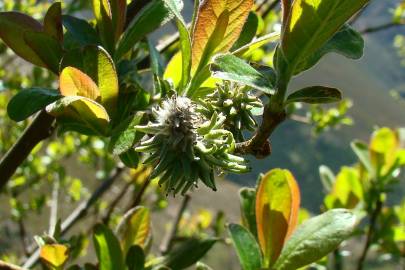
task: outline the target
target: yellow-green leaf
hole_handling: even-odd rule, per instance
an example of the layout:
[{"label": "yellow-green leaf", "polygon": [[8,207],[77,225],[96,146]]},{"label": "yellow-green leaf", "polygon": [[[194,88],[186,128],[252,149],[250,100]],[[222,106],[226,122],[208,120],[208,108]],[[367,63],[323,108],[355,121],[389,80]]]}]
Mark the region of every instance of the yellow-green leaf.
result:
[{"label": "yellow-green leaf", "polygon": [[41,261],[49,267],[50,269],[54,270],[58,270],[63,269],[63,267],[68,259],[68,248],[64,245],[57,244],[53,244],[51,245],[45,245],[41,247],[40,254]]},{"label": "yellow-green leaf", "polygon": [[151,238],[151,221],[150,212],[148,208],[142,207],[137,207],[130,211],[126,214],[121,222],[118,226],[117,231],[120,241],[122,249],[125,254],[131,246],[136,245],[145,248]]},{"label": "yellow-green leaf", "polygon": [[256,218],[258,238],[263,253],[265,266],[268,267],[274,264],[279,256],[286,240],[292,233],[296,226],[298,221],[298,217],[300,200],[300,193],[298,185],[292,174],[287,170],[275,169],[266,174],[262,179],[258,188],[256,198]]},{"label": "yellow-green leaf", "polygon": [[290,14],[284,24],[282,43],[282,49],[287,62],[294,68],[297,63],[304,57],[308,57],[325,44],[344,24],[348,20],[366,4],[370,1],[368,0],[305,0],[295,0],[289,12]]},{"label": "yellow-green leaf", "polygon": [[97,86],[93,80],[87,75],[78,69],[71,67],[67,67],[61,72],[59,84],[60,88],[60,91],[63,96],[80,96],[88,98],[96,101],[100,96],[100,92]]},{"label": "yellow-green leaf", "polygon": [[47,66],[30,46],[25,42],[24,37],[24,32],[40,32],[43,30],[42,26],[39,22],[28,16],[24,14],[17,12],[0,12],[0,37],[8,47],[14,51],[18,55],[22,58],[31,63],[35,65],[43,67],[47,67]]},{"label": "yellow-green leaf", "polygon": [[75,123],[82,128],[85,127],[85,134],[89,134],[108,135],[110,118],[103,106],[92,100],[84,97],[76,96],[70,96],[61,99],[52,104],[48,105],[46,109],[50,114],[58,118],[60,121],[68,123],[73,127]]},{"label": "yellow-green leaf", "polygon": [[229,14],[229,19],[224,32],[224,35],[220,43],[216,45],[212,53],[219,52],[227,52],[237,40],[253,4],[253,0],[206,0],[200,5],[195,26],[192,39],[192,70],[196,70],[200,63],[207,48],[207,43],[218,27],[218,22],[219,18],[223,17],[224,12]]},{"label": "yellow-green leaf", "polygon": [[93,11],[97,22],[97,26],[100,33],[101,39],[104,45],[111,54],[114,49],[115,34],[114,34],[112,14],[111,5],[109,0],[93,0]]}]

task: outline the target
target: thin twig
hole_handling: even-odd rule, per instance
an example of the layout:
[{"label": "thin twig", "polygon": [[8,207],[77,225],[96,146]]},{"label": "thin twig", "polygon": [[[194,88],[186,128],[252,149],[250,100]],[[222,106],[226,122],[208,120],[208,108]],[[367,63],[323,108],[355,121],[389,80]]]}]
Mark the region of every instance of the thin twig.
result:
[{"label": "thin twig", "polygon": [[391,22],[383,24],[378,26],[366,28],[362,30],[358,31],[362,34],[369,34],[379,32],[385,30],[387,30],[391,28],[403,26],[405,25],[405,21],[402,21],[398,22]]},{"label": "thin twig", "polygon": [[60,182],[59,177],[56,177],[54,183],[52,192],[50,210],[49,229],[48,231],[49,235],[53,236],[55,232],[55,228],[57,223],[58,217],[58,204],[59,192]]},{"label": "thin twig", "polygon": [[22,218],[19,218],[18,221],[19,232],[22,248],[26,256],[29,256],[29,250],[27,248],[27,239],[25,226],[24,222]]},{"label": "thin twig", "polygon": [[130,182],[129,180],[122,188],[115,198],[114,199],[109,206],[107,211],[102,220],[104,224],[108,224],[110,220],[112,214],[117,206],[124,197],[129,188],[132,184],[131,180]]},{"label": "thin twig", "polygon": [[136,207],[139,206],[142,200],[143,196],[145,193],[148,187],[152,180],[150,176],[151,175],[149,175],[142,185],[141,188],[136,195],[134,200],[132,204],[126,209],[128,210]]},{"label": "thin twig", "polygon": [[191,198],[189,195],[185,195],[182,201],[182,203],[178,210],[176,214],[174,223],[172,225],[170,230],[166,235],[160,247],[160,250],[163,255],[167,253],[171,249],[178,230],[178,227],[180,223],[182,217],[184,213],[188,206],[188,204]]},{"label": "thin twig", "polygon": [[[118,166],[108,179],[105,180],[95,191],[90,198],[82,203],[69,215],[61,225],[61,235],[63,235],[69,231],[76,223],[87,215],[89,209],[101,198],[104,193],[108,191],[113,184],[125,170],[125,168],[121,166]],[[30,268],[34,266],[37,262],[39,258],[39,249],[37,249],[24,264],[24,268]]]},{"label": "thin twig", "polygon": [[381,198],[378,198],[376,205],[370,216],[370,223],[369,228],[367,233],[366,242],[361,255],[358,262],[357,269],[357,270],[361,270],[364,268],[364,264],[366,260],[369,249],[374,240],[373,238],[374,238],[378,218],[381,213],[383,205]]},{"label": "thin twig", "polygon": [[0,270],[28,270],[23,268],[22,268],[16,265],[15,265],[8,263],[5,262],[0,260]]}]

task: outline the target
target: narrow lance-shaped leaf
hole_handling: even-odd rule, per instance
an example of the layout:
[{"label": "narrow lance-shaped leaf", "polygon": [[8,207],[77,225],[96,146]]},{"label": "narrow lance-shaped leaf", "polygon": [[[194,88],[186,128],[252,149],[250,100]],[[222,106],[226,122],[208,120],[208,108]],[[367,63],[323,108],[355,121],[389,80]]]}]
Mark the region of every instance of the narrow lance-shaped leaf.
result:
[{"label": "narrow lance-shaped leaf", "polygon": [[257,236],[257,229],[255,212],[256,190],[252,188],[242,188],[239,192],[240,201],[241,207],[241,211],[242,225],[244,225],[256,238]]},{"label": "narrow lance-shaped leaf", "polygon": [[171,11],[175,16],[176,20],[176,24],[179,32],[180,38],[180,44],[182,63],[182,74],[180,86],[180,93],[186,87],[189,82],[191,69],[191,64],[192,48],[190,35],[186,24],[180,12],[179,7],[174,0],[167,0],[167,4]]},{"label": "narrow lance-shaped leaf", "polygon": [[274,94],[274,90],[270,82],[263,74],[259,72],[243,60],[233,55],[229,54],[225,54],[216,56],[213,60],[213,64],[211,65],[212,77],[232,81],[242,84],[247,85],[264,92],[268,94]]},{"label": "narrow lance-shaped leaf", "polygon": [[111,5],[109,0],[93,0],[93,10],[97,23],[97,27],[100,33],[101,39],[104,45],[111,54],[114,50],[115,32],[113,26]]},{"label": "narrow lance-shaped leaf", "polygon": [[31,88],[20,91],[12,98],[8,104],[7,109],[8,114],[11,119],[15,121],[22,121],[37,112],[43,109],[48,105],[52,103],[61,98],[61,96],[57,90],[51,89],[35,88]]},{"label": "narrow lance-shaped leaf", "polygon": [[339,1],[333,0],[297,0],[293,2],[290,13],[283,29],[282,46],[283,53],[293,72],[295,66],[304,58],[308,57],[314,53],[326,43],[344,24],[351,17],[370,1],[368,0],[360,0],[356,1],[350,0],[343,0]]},{"label": "narrow lance-shaped leaf", "polygon": [[117,239],[113,233],[109,228],[102,224],[98,224],[94,229],[93,241],[98,259],[99,263],[99,270],[109,270],[113,269],[120,270],[125,270],[124,260],[122,251],[119,243]]},{"label": "narrow lance-shaped leaf", "polygon": [[298,221],[298,216],[300,200],[300,194],[298,186],[292,174],[288,170],[275,169],[266,174],[262,179],[258,188],[256,198],[256,217],[259,242],[263,253],[264,265],[266,267],[272,266],[275,262],[280,254],[284,244],[295,228]]},{"label": "narrow lance-shaped leaf", "polygon": [[243,227],[239,225],[235,224],[231,224],[228,229],[230,234],[243,270],[256,270],[261,268],[262,264],[262,258],[260,248],[253,235]]},{"label": "narrow lance-shaped leaf", "polygon": [[301,225],[298,228],[287,242],[277,262],[274,266],[274,269],[281,270],[294,270],[319,260],[337,248],[341,242],[347,239],[353,232],[356,220],[354,215],[346,209],[334,209],[316,217],[310,219],[306,221]]},{"label": "narrow lance-shaped leaf", "polygon": [[54,2],[48,10],[45,16],[44,21],[44,30],[47,34],[51,36],[60,42],[64,41],[63,40],[63,36],[62,17],[62,11],[61,2]]},{"label": "narrow lance-shaped leaf", "polygon": [[248,16],[246,23],[245,23],[241,32],[240,36],[233,46],[231,51],[235,50],[245,45],[250,43],[254,38],[256,35],[257,30],[259,26],[259,20],[258,16],[255,12],[251,11]]},{"label": "narrow lance-shaped leaf", "polygon": [[62,22],[64,26],[68,31],[70,34],[79,44],[83,46],[90,45],[96,45],[100,44],[100,41],[96,31],[95,30],[87,21],[68,15],[63,15],[62,18]]},{"label": "narrow lance-shaped leaf", "polygon": [[125,26],[127,7],[127,1],[125,0],[109,0],[110,2],[111,9],[112,15],[112,23],[114,31],[115,37],[115,41],[118,41],[120,36],[123,32]]},{"label": "narrow lance-shaped leaf", "polygon": [[[244,24],[253,5],[253,0],[206,0],[200,5],[194,29],[192,40],[192,70],[196,70],[202,60],[205,50],[206,52],[207,43],[218,26],[218,20],[224,12],[229,13],[229,18],[223,38],[220,43],[216,46],[212,52],[225,52],[229,50],[239,37]],[[206,55],[209,59],[211,55]]]},{"label": "narrow lance-shaped leaf", "polygon": [[286,100],[286,104],[297,102],[302,102],[312,104],[319,104],[332,103],[336,102],[341,101],[342,97],[341,93],[338,89],[322,86],[311,86],[313,87],[308,87],[297,91],[290,95]]},{"label": "narrow lance-shaped leaf", "polygon": [[25,42],[24,37],[24,32],[39,32],[43,31],[43,27],[39,22],[28,16],[24,14],[17,12],[0,12],[0,37],[8,47],[9,47],[18,55],[27,61],[32,63],[35,65],[43,67],[47,67],[47,66],[32,48]]},{"label": "narrow lance-shaped leaf", "polygon": [[[169,8],[166,0],[156,0],[151,2],[143,8],[131,22],[120,41],[118,47],[115,58],[119,59],[127,53],[134,45],[148,34],[152,32],[172,19],[174,15]],[[183,3],[179,0],[173,0],[180,11],[183,7]]]},{"label": "narrow lance-shaped leaf", "polygon": [[372,165],[370,157],[370,153],[368,145],[362,142],[358,141],[355,141],[351,143],[351,147],[354,152],[357,156],[359,160],[362,164],[367,170],[367,171],[373,175],[375,174],[375,170]]}]

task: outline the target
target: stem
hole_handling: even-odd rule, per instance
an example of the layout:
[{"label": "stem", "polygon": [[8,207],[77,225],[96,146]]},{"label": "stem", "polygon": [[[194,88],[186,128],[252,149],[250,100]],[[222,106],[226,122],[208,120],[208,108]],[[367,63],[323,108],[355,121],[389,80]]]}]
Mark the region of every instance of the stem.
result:
[{"label": "stem", "polygon": [[378,199],[375,207],[371,214],[370,219],[370,224],[367,235],[366,242],[361,255],[358,262],[357,269],[358,270],[362,270],[367,257],[368,252],[370,247],[373,242],[374,239],[373,239],[375,232],[377,224],[377,220],[381,212],[383,205],[380,194],[379,196],[378,194]]},{"label": "stem", "polygon": [[383,24],[378,26],[372,27],[367,28],[360,31],[358,31],[362,34],[369,34],[374,33],[385,30],[395,27],[397,27],[405,25],[405,21],[400,21],[402,22],[391,22]]},{"label": "stem", "polygon": [[119,203],[124,197],[129,188],[132,184],[130,181],[125,184],[112,202],[109,207],[106,214],[105,215],[102,220],[104,224],[108,224],[110,220],[112,214]]},{"label": "stem", "polygon": [[170,231],[168,233],[164,238],[164,239],[161,245],[160,250],[162,254],[166,254],[172,247],[174,240],[176,236],[179,224],[184,213],[187,208],[189,202],[191,198],[189,195],[185,195],[184,197],[181,205],[177,212],[174,223],[173,224]]},{"label": "stem", "polygon": [[60,182],[59,177],[56,177],[53,187],[51,203],[50,207],[50,211],[49,230],[49,235],[54,236],[55,230],[56,225],[58,220],[58,206],[59,190]]},{"label": "stem", "polygon": [[42,141],[50,137],[54,129],[53,125],[54,121],[54,117],[51,116],[44,111],[41,111],[35,118],[32,123],[28,126],[22,135],[19,139],[14,145],[2,158],[0,162],[0,190],[2,190],[17,169],[24,161],[28,156],[36,145]]},{"label": "stem", "polygon": [[339,248],[338,248],[334,251],[333,255],[334,259],[334,269],[337,270],[343,270],[343,258]]},{"label": "stem", "polygon": [[27,249],[27,239],[25,225],[22,218],[19,218],[18,220],[19,234],[23,251],[24,251],[25,256],[29,256],[29,251]]}]

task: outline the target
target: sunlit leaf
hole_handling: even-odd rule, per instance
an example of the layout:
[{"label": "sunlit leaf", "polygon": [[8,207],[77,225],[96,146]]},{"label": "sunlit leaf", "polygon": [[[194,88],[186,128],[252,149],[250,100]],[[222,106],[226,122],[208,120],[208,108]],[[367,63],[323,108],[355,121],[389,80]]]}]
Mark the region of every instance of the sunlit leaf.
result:
[{"label": "sunlit leaf", "polygon": [[300,193],[299,188],[292,174],[288,170],[275,169],[264,175],[257,190],[256,201],[256,217],[259,242],[263,253],[265,267],[273,265],[280,254],[284,244],[295,228],[298,222],[298,218],[300,199]]},{"label": "sunlit leaf", "polygon": [[25,42],[24,37],[24,32],[40,32],[43,30],[42,26],[39,22],[28,16],[24,14],[16,12],[0,12],[0,37],[4,42],[8,46],[18,55],[27,61],[39,66],[44,67],[48,67],[31,47]]},{"label": "sunlit leaf", "polygon": [[137,245],[145,249],[147,244],[151,237],[150,210],[144,207],[138,207],[133,209],[126,214],[121,222],[117,228],[117,233],[119,237],[122,249],[126,253],[132,245]]},{"label": "sunlit leaf", "polygon": [[97,224],[94,229],[93,240],[95,248],[99,263],[99,269],[102,270],[125,270],[126,268],[124,263],[124,259],[122,251],[119,243],[117,239],[113,233],[109,228],[101,224]]},{"label": "sunlit leaf", "polygon": [[54,244],[50,245],[45,245],[41,247],[40,253],[40,257],[41,261],[45,264],[52,270],[62,270],[64,266],[68,259],[69,253],[67,246],[58,244]]},{"label": "sunlit leaf", "polygon": [[63,40],[63,36],[62,17],[62,11],[61,2],[54,2],[48,10],[45,16],[44,21],[44,30],[47,34],[51,36],[60,42],[64,41]]},{"label": "sunlit leaf", "polygon": [[242,226],[235,224],[230,224],[228,229],[230,234],[243,270],[256,270],[261,268],[262,264],[262,258],[260,248],[254,236]]},{"label": "sunlit leaf", "polygon": [[354,152],[357,156],[362,165],[364,166],[371,175],[374,175],[375,174],[375,170],[372,165],[371,162],[370,157],[370,153],[368,145],[362,142],[358,141],[355,141],[351,143],[351,147]]},{"label": "sunlit leaf", "polygon": [[336,209],[327,212],[319,216],[310,219],[301,224],[287,242],[279,258],[274,266],[274,269],[281,270],[294,270],[317,261],[337,248],[341,242],[347,239],[353,232],[356,221],[355,216],[347,210],[343,209]]},{"label": "sunlit leaf", "polygon": [[337,53],[351,59],[358,59],[362,57],[364,48],[364,41],[361,35],[349,26],[345,25],[342,29],[337,32],[328,42],[314,53],[307,57],[304,57],[297,66],[294,71],[294,75],[300,73],[312,67],[325,55],[332,52]]},{"label": "sunlit leaf", "polygon": [[324,189],[326,192],[330,192],[332,190],[335,180],[335,176],[330,168],[326,166],[323,165],[319,167],[319,172],[322,184],[323,184]]},{"label": "sunlit leaf", "polygon": [[[202,2],[199,8],[192,39],[192,70],[196,70],[201,64],[201,62],[208,62],[210,57],[215,53],[228,51],[237,40],[238,39],[253,4],[253,0],[207,0]],[[223,31],[223,36],[220,41],[215,44],[214,48],[209,48],[209,42],[212,37],[219,30]],[[228,19],[224,21],[224,17],[228,17]]]},{"label": "sunlit leaf", "polygon": [[296,65],[304,58],[311,56],[327,42],[344,24],[351,17],[370,1],[368,0],[360,0],[356,1],[350,0],[343,0],[339,1],[331,0],[297,0],[293,2],[289,16],[284,25],[282,40],[282,48],[283,54],[289,64],[291,69],[294,70]]},{"label": "sunlit leaf", "polygon": [[58,118],[58,120],[74,125],[74,123],[78,123],[82,127],[86,127],[90,133],[90,135],[96,134],[103,135],[107,135],[109,131],[109,123],[110,119],[105,109],[101,105],[90,99],[84,97],[76,96],[71,96],[69,97],[65,97],[47,106],[47,111],[52,115]]},{"label": "sunlit leaf", "polygon": [[93,80],[87,75],[78,69],[71,67],[66,67],[61,73],[60,77],[59,84],[60,91],[63,96],[80,96],[88,98],[97,101],[100,96],[100,92],[97,86]]},{"label": "sunlit leaf", "polygon": [[113,28],[112,15],[111,6],[109,0],[92,0],[93,6],[93,10],[97,23],[97,27],[101,37],[103,44],[111,54],[114,50],[115,32]]},{"label": "sunlit leaf", "polygon": [[311,86],[313,87],[308,87],[297,91],[288,96],[286,103],[287,104],[291,103],[300,102],[312,104],[321,104],[339,102],[342,98],[342,94],[338,89],[329,87],[321,86]]},{"label": "sunlit leaf", "polygon": [[61,96],[58,91],[53,89],[35,88],[31,88],[20,91],[12,98],[8,104],[7,109],[8,114],[11,119],[15,121],[22,121],[37,112],[43,109],[48,105],[52,103],[61,98]]},{"label": "sunlit leaf", "polygon": [[231,54],[226,54],[222,55],[217,55],[213,60],[213,64],[211,65],[212,77],[232,81],[242,84],[247,85],[264,92],[268,94],[274,94],[274,90],[271,84],[271,81],[266,78],[263,74],[259,72],[243,60]]}]

